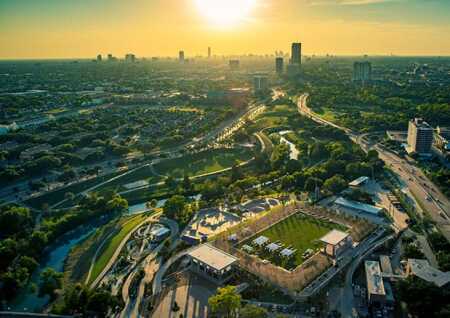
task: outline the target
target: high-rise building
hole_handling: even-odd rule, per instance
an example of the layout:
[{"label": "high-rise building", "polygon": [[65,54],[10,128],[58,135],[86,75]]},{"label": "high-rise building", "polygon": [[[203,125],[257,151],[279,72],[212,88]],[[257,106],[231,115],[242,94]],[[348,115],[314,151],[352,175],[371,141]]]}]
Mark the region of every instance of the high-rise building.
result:
[{"label": "high-rise building", "polygon": [[259,75],[258,76],[254,76],[253,81],[254,86],[254,90],[255,92],[264,91],[268,89],[268,78],[267,76]]},{"label": "high-rise building", "polygon": [[407,143],[408,143],[407,148],[408,153],[416,153],[420,155],[425,155],[430,154],[433,141],[433,128],[426,122],[420,118],[415,118],[409,121]]},{"label": "high-rise building", "polygon": [[275,65],[276,73],[278,74],[282,74],[284,70],[284,61],[283,57],[276,57],[275,61]]},{"label": "high-rise building", "polygon": [[234,71],[239,69],[240,65],[240,61],[238,60],[231,60],[230,59],[229,64],[230,69]]},{"label": "high-rise building", "polygon": [[363,61],[365,62],[354,62],[353,69],[353,80],[356,81],[361,81],[365,82],[371,80],[371,76],[372,70],[371,63],[367,61]]},{"label": "high-rise building", "polygon": [[184,62],[185,60],[185,54],[183,50],[179,51],[179,60],[180,62]]},{"label": "high-rise building", "polygon": [[296,64],[301,65],[301,43],[292,43],[291,54],[291,64]]},{"label": "high-rise building", "polygon": [[102,60],[102,55],[100,54],[98,54],[96,60],[99,62],[103,61]]},{"label": "high-rise building", "polygon": [[134,54],[129,54],[131,53],[125,55],[125,61],[130,62],[135,62],[136,58]]},{"label": "high-rise building", "polygon": [[211,47],[208,47],[208,58],[211,58]]},{"label": "high-rise building", "polygon": [[108,61],[112,61],[113,60],[113,56],[111,53],[107,55],[107,57]]}]

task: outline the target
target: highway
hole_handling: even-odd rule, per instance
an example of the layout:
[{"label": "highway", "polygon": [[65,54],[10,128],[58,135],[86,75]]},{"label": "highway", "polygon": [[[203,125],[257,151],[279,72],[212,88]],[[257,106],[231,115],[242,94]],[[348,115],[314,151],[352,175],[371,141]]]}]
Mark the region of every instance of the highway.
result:
[{"label": "highway", "polygon": [[322,118],[311,110],[307,105],[307,100],[310,94],[303,94],[298,98],[297,103],[298,110],[300,114],[308,117],[320,124],[328,125],[344,131],[352,141],[360,145],[363,150],[367,152],[368,150],[373,149],[377,151],[381,160],[394,172],[404,185],[412,194],[421,207],[428,213],[446,238],[450,241],[450,202],[446,196],[426,177],[422,171],[406,160],[385,149],[381,145],[369,142],[364,137],[368,134],[362,135],[354,132],[350,129],[338,125]]}]

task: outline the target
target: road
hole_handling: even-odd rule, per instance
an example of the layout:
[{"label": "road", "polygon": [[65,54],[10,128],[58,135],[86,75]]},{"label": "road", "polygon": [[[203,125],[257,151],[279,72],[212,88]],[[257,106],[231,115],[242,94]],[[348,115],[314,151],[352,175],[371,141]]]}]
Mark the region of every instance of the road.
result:
[{"label": "road", "polygon": [[351,264],[346,274],[343,295],[341,298],[341,306],[340,311],[343,318],[354,318],[358,317],[357,311],[354,305],[353,294],[353,277],[356,270],[361,262],[369,255],[378,248],[388,241],[394,238],[394,235],[389,235],[378,241],[372,242],[371,246],[363,249],[359,249],[359,253],[355,255],[355,258]]},{"label": "road", "polygon": [[[131,317],[139,317],[139,307],[144,296],[145,286],[147,283],[151,282],[155,273],[159,270],[161,261],[156,257],[164,245],[165,240],[155,248],[150,254],[145,257],[143,261],[138,262],[134,268],[133,267],[124,283],[122,289],[122,297],[125,303],[124,309],[122,311],[120,317],[128,318]],[[174,221],[161,217],[160,222],[170,227],[171,233],[168,239],[172,243],[171,248],[175,246],[179,232],[178,224]],[[145,274],[139,285],[135,300],[131,299],[129,293],[129,288],[134,277],[143,267]]]},{"label": "road", "polygon": [[[241,127],[248,118],[252,118],[262,111],[264,111],[264,105],[255,105],[251,104],[248,108],[241,111],[234,117],[224,121],[212,130],[201,137],[193,139],[187,142],[171,148],[151,152],[144,154],[147,156],[157,156],[166,155],[169,159],[175,153],[181,152],[187,149],[193,148],[198,145],[204,144],[228,137],[236,131],[236,127]],[[53,180],[57,177],[48,172],[48,174],[27,180],[19,181],[0,190],[0,198],[4,204],[18,202],[34,197],[38,197],[46,194],[51,191],[55,191],[70,186],[74,185],[86,180],[86,178],[81,178],[75,182],[65,184],[57,182],[51,185],[47,191],[37,192],[31,193],[29,187],[29,180],[38,181],[45,177],[49,180]],[[110,173],[118,170],[113,163],[123,161],[123,158],[115,159],[112,158],[101,162],[86,165],[74,168],[77,170],[101,165],[104,170],[111,170]],[[64,200],[54,205],[55,208],[67,200]],[[148,163],[140,166],[135,166],[136,169],[148,165]],[[135,158],[143,157],[145,155],[141,154]],[[112,181],[108,180],[101,184]]]},{"label": "road", "polygon": [[381,145],[372,143],[365,140],[365,135],[361,135],[354,132],[350,129],[338,125],[322,118],[311,110],[307,105],[308,94],[302,94],[297,101],[297,105],[299,113],[310,118],[318,123],[332,126],[345,132],[353,142],[357,143],[366,152],[371,149],[375,149],[378,153],[380,159],[384,161],[402,181],[412,194],[414,198],[425,211],[429,213],[430,217],[435,221],[437,226],[446,238],[450,241],[450,202],[442,192],[426,177],[422,171],[406,160],[383,148]]}]

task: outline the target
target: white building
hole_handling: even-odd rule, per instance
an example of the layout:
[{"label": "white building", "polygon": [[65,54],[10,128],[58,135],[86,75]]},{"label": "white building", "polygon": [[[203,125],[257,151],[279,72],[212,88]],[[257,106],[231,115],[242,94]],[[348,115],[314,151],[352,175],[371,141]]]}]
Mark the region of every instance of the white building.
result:
[{"label": "white building", "polygon": [[450,283],[450,272],[443,272],[433,267],[429,264],[427,260],[417,259],[408,259],[407,268],[407,275],[414,275],[426,281],[434,284],[438,287],[442,287]]},{"label": "white building", "polygon": [[340,255],[347,250],[352,247],[352,238],[348,233],[337,230],[332,230],[320,239],[321,242],[325,243],[325,254],[334,258],[336,258]]},{"label": "white building", "polygon": [[371,215],[377,216],[381,215],[384,209],[382,208],[367,204],[355,201],[349,200],[346,199],[342,197],[338,197],[334,202],[334,206],[338,209],[342,209],[347,210],[358,213],[365,213]]},{"label": "white building", "polygon": [[223,284],[231,278],[233,273],[233,266],[237,264],[238,260],[237,258],[209,244],[201,244],[187,255],[190,259],[190,270],[215,283],[221,285]]},{"label": "white building", "polygon": [[431,147],[433,142],[433,128],[421,118],[417,118],[410,120],[408,127],[408,136],[407,141],[408,145],[406,149],[408,153],[416,153],[420,155],[429,155],[431,151]]}]

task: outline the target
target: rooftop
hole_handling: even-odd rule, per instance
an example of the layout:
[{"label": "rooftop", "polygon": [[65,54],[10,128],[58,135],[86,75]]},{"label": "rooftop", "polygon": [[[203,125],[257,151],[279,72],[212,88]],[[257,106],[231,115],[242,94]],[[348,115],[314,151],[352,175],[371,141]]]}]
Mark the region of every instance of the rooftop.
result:
[{"label": "rooftop", "polygon": [[338,244],[349,236],[349,234],[348,233],[333,229],[319,240],[327,244],[336,245]]},{"label": "rooftop", "polygon": [[427,260],[417,259],[408,259],[408,265],[410,270],[412,274],[424,280],[434,284],[439,287],[442,287],[450,282],[450,272],[443,272],[433,267],[429,264]]},{"label": "rooftop", "polygon": [[349,186],[358,186],[369,180],[369,177],[365,176],[362,176],[358,178],[349,183]]},{"label": "rooftop", "polygon": [[214,247],[209,244],[202,244],[189,253],[188,255],[209,266],[218,271],[222,270],[226,268],[239,260],[237,258]]},{"label": "rooftop", "polygon": [[342,197],[338,197],[335,201],[334,203],[341,206],[348,208],[359,210],[372,214],[378,214],[383,210],[382,208],[367,204],[355,201],[349,200],[346,199]]},{"label": "rooftop", "polygon": [[365,261],[365,269],[366,273],[367,287],[369,295],[386,295],[386,291],[385,290],[380,267],[379,262],[375,261]]}]

